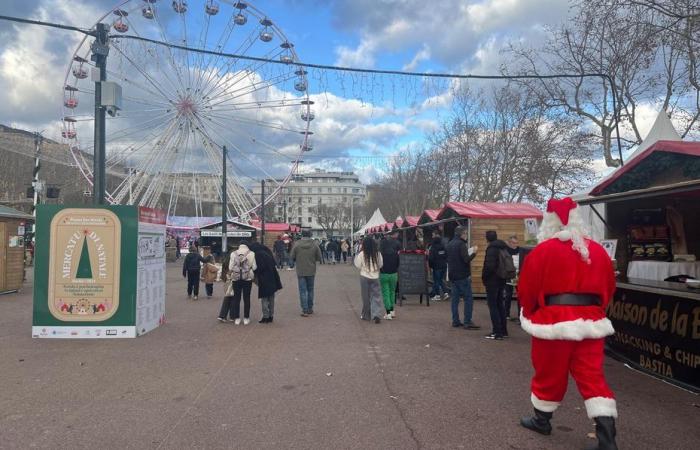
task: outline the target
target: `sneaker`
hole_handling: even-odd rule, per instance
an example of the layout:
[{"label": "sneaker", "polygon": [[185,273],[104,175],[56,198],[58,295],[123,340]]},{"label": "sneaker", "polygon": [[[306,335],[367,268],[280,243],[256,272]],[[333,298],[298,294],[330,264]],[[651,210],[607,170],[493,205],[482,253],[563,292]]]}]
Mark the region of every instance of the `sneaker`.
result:
[{"label": "sneaker", "polygon": [[306,312],[302,312],[301,315],[301,317],[309,317],[307,313]]},{"label": "sneaker", "polygon": [[485,339],[494,340],[503,340],[503,337],[500,335],[491,333],[491,334],[484,336]]},{"label": "sneaker", "polygon": [[248,325],[250,323],[250,319],[248,318],[244,318],[243,320],[243,324],[246,325]]},{"label": "sneaker", "polygon": [[396,318],[396,314],[395,310],[393,310],[390,312],[391,316],[392,319]]},{"label": "sneaker", "polygon": [[313,315],[314,313],[314,311],[312,310],[310,310],[308,311],[307,312],[308,315]]},{"label": "sneaker", "polygon": [[235,326],[236,325],[240,325],[241,321],[241,319],[240,318],[236,318],[234,321]]},{"label": "sneaker", "polygon": [[445,293],[444,295],[443,293],[443,300],[448,300],[450,297],[449,293]]},{"label": "sneaker", "polygon": [[221,322],[226,322],[227,320],[225,318],[219,317],[216,319]]},{"label": "sneaker", "polygon": [[375,317],[374,319],[374,323],[376,324],[380,324],[381,323],[381,319],[379,317]]},{"label": "sneaker", "polygon": [[481,327],[472,322],[470,322],[465,324],[464,323],[464,328],[466,329],[473,330],[477,330]]},{"label": "sneaker", "polygon": [[441,297],[439,295],[435,295],[430,298],[431,301],[436,302],[441,300]]},{"label": "sneaker", "polygon": [[193,300],[195,300],[195,302],[198,298],[199,297],[195,295],[194,297],[193,295]]},{"label": "sneaker", "polygon": [[452,324],[452,328],[453,327],[457,328],[462,327],[463,324],[460,322],[453,322]]},{"label": "sneaker", "polygon": [[293,269],[288,267],[286,270],[288,271],[292,271]]},{"label": "sneaker", "polygon": [[512,318],[510,316],[506,316],[506,320],[512,321]]},{"label": "sneaker", "polygon": [[392,320],[392,317],[390,313],[386,313],[388,314],[385,314],[383,318],[386,320]]},{"label": "sneaker", "polygon": [[189,300],[193,297],[190,295],[188,295],[187,298]]}]

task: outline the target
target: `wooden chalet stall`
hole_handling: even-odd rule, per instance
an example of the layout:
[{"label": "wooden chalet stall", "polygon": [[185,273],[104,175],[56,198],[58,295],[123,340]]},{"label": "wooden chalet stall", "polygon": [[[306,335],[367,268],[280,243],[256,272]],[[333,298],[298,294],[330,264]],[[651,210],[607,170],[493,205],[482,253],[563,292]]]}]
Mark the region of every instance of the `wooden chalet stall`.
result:
[{"label": "wooden chalet stall", "polygon": [[399,236],[399,240],[402,244],[403,250],[414,250],[421,249],[423,244],[422,235],[417,229],[419,216],[404,216],[401,218],[402,222],[402,227],[398,230],[400,234]]},{"label": "wooden chalet stall", "polygon": [[[266,221],[265,226],[264,245],[271,249],[273,248],[274,243],[280,235],[285,235],[291,236],[300,232],[301,231],[299,227],[295,225],[291,225],[287,223],[267,223]],[[258,230],[262,229],[260,224],[252,223]]]},{"label": "wooden chalet stall", "polygon": [[12,208],[0,205],[0,294],[18,291],[22,286],[24,278],[24,268],[25,246],[24,240],[26,225],[28,222],[33,221],[33,217]]},{"label": "wooden chalet stall", "polygon": [[422,230],[425,242],[428,244],[430,243],[433,232],[438,231],[444,236],[444,226],[441,224],[432,224],[436,221],[441,209],[429,209],[423,211],[418,220],[418,225]]},{"label": "wooden chalet stall", "polygon": [[[540,221],[543,215],[541,211],[532,205],[523,203],[516,203],[450,202],[445,205],[436,218],[434,225],[443,224],[445,235],[451,239],[457,225],[466,225],[469,229],[468,246],[478,246],[478,255],[471,263],[472,277],[472,287],[475,295],[482,296],[487,293],[481,279],[481,273],[483,268],[485,252],[488,244],[485,237],[486,231],[493,230],[497,232],[499,239],[506,240],[509,236],[516,235],[521,243],[529,241],[536,238],[527,232],[526,221]],[[430,222],[421,227],[431,226]]]},{"label": "wooden chalet stall", "polygon": [[606,243],[614,254],[619,275],[615,297],[608,307],[608,316],[615,327],[615,334],[607,339],[607,347],[611,354],[640,370],[695,392],[700,392],[700,281],[685,281],[688,277],[700,280],[700,159],[700,142],[689,142],[660,140],[635,155],[620,168],[591,191],[590,197],[579,202],[595,208],[605,204],[603,215],[606,225]]}]

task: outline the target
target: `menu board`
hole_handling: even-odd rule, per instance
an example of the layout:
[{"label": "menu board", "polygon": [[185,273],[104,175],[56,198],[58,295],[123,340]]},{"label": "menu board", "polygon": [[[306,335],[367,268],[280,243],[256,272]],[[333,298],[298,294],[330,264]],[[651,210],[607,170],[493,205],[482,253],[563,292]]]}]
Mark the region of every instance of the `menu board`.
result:
[{"label": "menu board", "polygon": [[399,292],[402,294],[426,294],[428,289],[426,263],[424,254],[420,253],[399,253],[399,262],[398,278]]}]

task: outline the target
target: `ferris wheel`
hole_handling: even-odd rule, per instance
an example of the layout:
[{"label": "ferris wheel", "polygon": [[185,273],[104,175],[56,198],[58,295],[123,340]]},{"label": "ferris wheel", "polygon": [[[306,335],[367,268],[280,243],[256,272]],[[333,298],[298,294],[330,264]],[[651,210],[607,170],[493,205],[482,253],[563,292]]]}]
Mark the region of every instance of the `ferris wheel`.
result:
[{"label": "ferris wheel", "polygon": [[[274,198],[291,178],[304,153],[312,150],[310,123],[314,119],[313,102],[309,97],[307,71],[301,66],[294,46],[270,17],[247,1],[125,0],[97,20],[111,23],[107,78],[122,86],[122,107],[116,116],[107,118],[106,147],[107,201],[114,204],[131,204],[165,209],[173,216],[184,203],[194,204],[196,214],[201,215],[205,202],[220,203],[222,196],[222,146],[228,147],[227,210],[230,217],[248,218],[259,206],[260,199],[253,197],[251,187],[264,178],[269,183],[268,201]],[[92,185],[94,94],[90,39],[86,37],[77,47],[67,70],[63,88],[61,137],[67,143],[80,173]],[[250,60],[226,56],[221,53],[253,56],[264,60]],[[158,43],[126,38],[127,36],[146,38]]]}]

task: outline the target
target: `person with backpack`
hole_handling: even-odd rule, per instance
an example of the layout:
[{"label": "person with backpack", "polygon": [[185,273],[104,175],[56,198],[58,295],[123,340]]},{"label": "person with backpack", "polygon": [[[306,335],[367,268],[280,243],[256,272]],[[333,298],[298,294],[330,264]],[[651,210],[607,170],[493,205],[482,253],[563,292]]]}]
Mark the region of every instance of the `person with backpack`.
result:
[{"label": "person with backpack", "polygon": [[185,258],[182,271],[183,277],[187,278],[188,282],[187,289],[188,299],[192,298],[193,300],[197,300],[198,298],[200,279],[201,268],[200,264],[205,262],[198,252],[196,246],[190,245],[189,252]]},{"label": "person with backpack", "polygon": [[482,280],[486,288],[487,298],[487,303],[489,308],[492,325],[492,333],[485,336],[486,339],[497,340],[501,340],[505,337],[508,337],[506,315],[504,300],[504,293],[506,281],[514,278],[516,274],[512,257],[505,242],[498,239],[496,231],[490,230],[486,232],[486,239],[489,244],[486,250],[484,264],[482,274]]},{"label": "person with backpack", "polygon": [[218,270],[217,266],[213,263],[214,259],[212,255],[208,255],[204,260],[204,266],[202,267],[202,271],[201,280],[204,281],[205,285],[206,294],[207,298],[211,298],[213,294],[213,287],[216,280],[218,274]]},{"label": "person with backpack", "polygon": [[243,324],[247,326],[250,322],[250,297],[254,275],[257,266],[254,252],[249,249],[247,243],[242,242],[237,250],[231,254],[229,265],[229,276],[231,280],[232,300],[232,315],[235,325],[241,324],[240,311],[240,301],[242,296],[244,305]]},{"label": "person with backpack", "polygon": [[432,243],[429,250],[428,261],[429,267],[432,271],[433,279],[433,283],[432,290],[430,294],[432,301],[437,301],[441,299],[441,294],[445,294],[444,280],[447,268],[447,251],[439,234],[434,235]]}]

